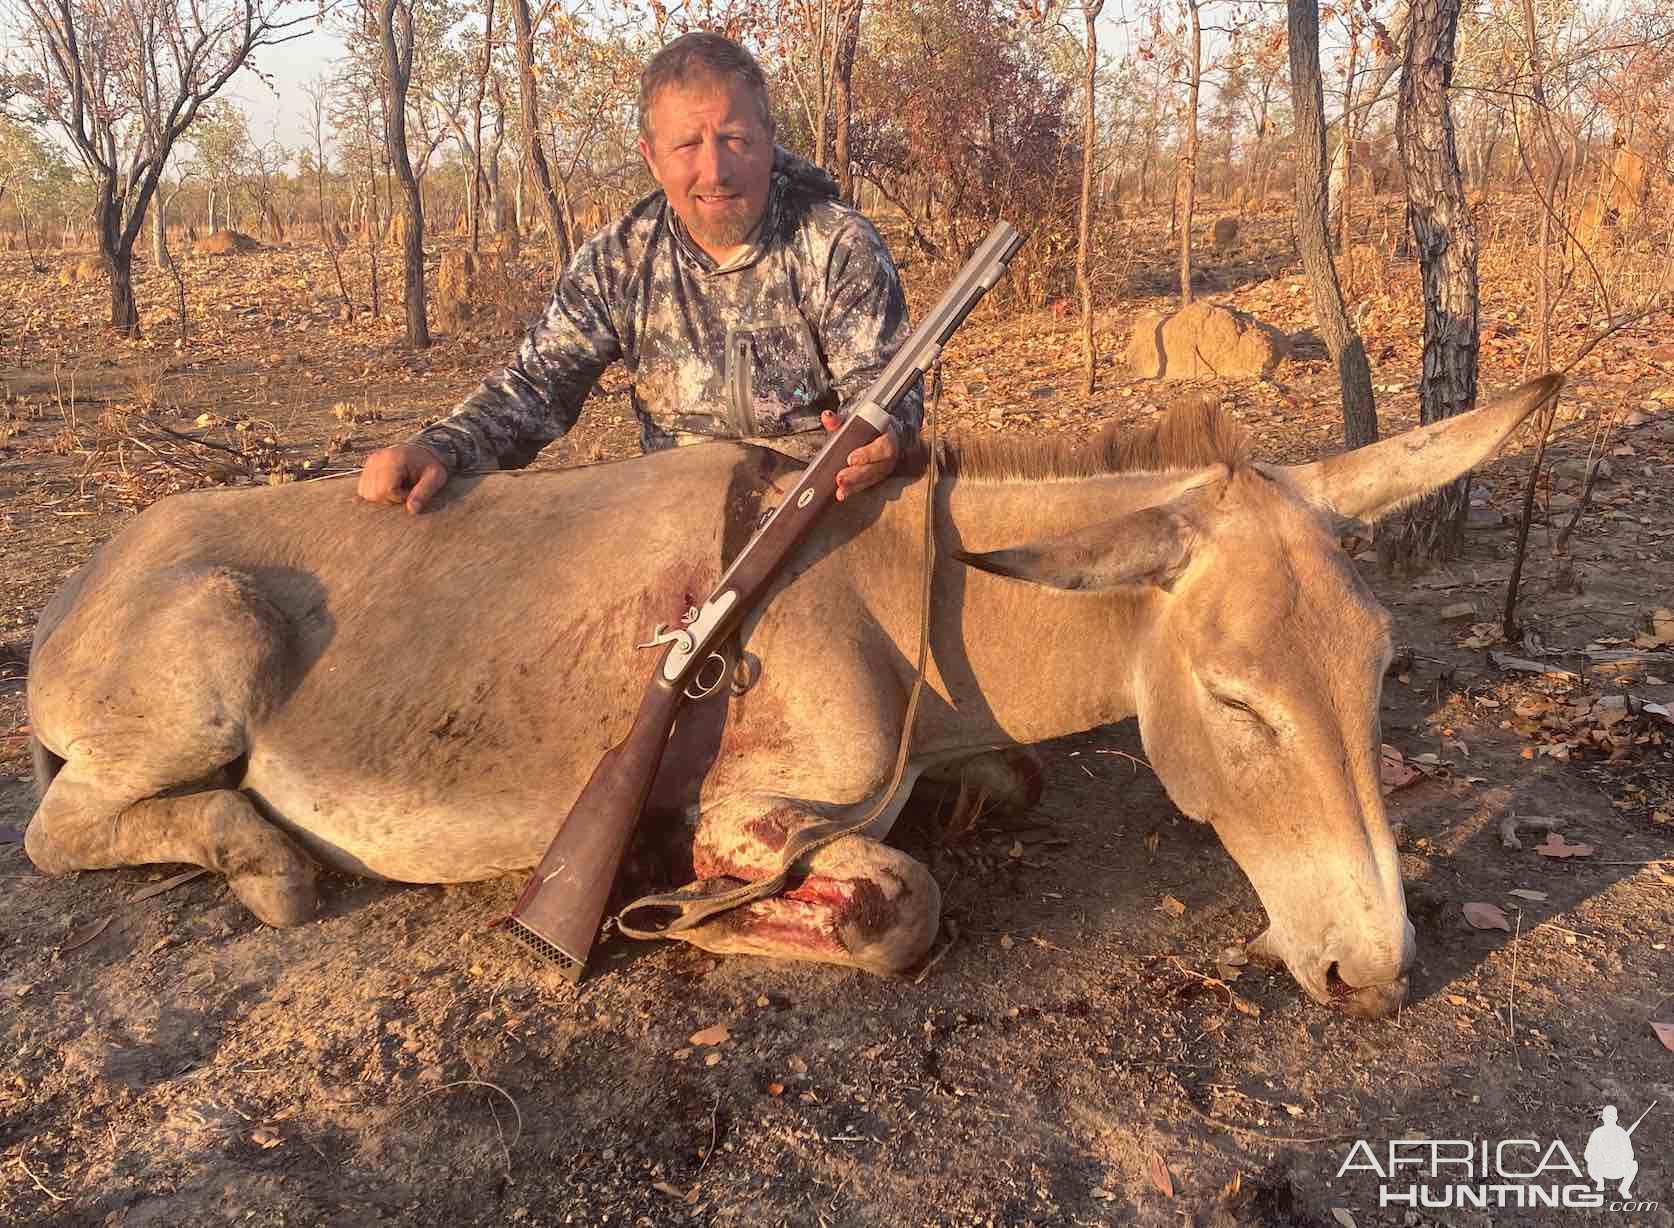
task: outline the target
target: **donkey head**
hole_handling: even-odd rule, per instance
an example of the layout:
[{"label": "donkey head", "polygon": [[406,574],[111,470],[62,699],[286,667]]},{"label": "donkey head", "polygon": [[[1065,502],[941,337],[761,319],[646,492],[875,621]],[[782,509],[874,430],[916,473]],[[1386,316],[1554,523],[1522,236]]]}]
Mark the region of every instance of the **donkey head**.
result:
[{"label": "donkey head", "polygon": [[977,568],[1059,588],[1118,594],[1139,605],[1143,642],[1131,645],[1131,686],[1146,752],[1173,800],[1186,814],[1209,822],[1254,885],[1271,921],[1255,951],[1282,960],[1310,996],[1359,1016],[1387,1015],[1405,999],[1415,945],[1379,784],[1379,709],[1382,679],[1392,652],[1392,622],[1339,547],[1335,528],[1342,519],[1373,521],[1464,474],[1493,453],[1534,410],[1554,397],[1561,381],[1549,375],[1469,413],[1310,465],[1214,467],[1171,501],[1046,540],[962,558]]}]

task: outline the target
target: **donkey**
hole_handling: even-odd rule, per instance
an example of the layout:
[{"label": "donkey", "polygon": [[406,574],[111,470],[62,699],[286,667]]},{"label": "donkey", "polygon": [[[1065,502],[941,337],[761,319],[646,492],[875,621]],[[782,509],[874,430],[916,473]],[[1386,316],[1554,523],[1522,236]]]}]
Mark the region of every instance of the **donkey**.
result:
[{"label": "donkey", "polygon": [[[762,448],[716,443],[585,469],[461,478],[418,520],[359,502],[341,480],[162,499],[111,540],[48,604],[37,627],[28,695],[41,800],[26,834],[27,853],[44,873],[178,861],[215,869],[261,921],[298,925],[316,911],[315,866],[424,884],[486,879],[532,868],[602,753],[625,734],[653,662],[635,644],[703,599],[767,506],[798,476],[794,462]],[[906,776],[870,828],[814,852],[786,891],[677,935],[710,951],[824,961],[887,974],[920,962],[939,927],[939,887],[922,863],[883,842],[916,779],[952,776],[979,754],[1003,794],[1012,748],[1136,716],[1150,762],[1181,811],[1210,824],[1253,884],[1271,921],[1257,948],[1284,962],[1309,996],[1357,1015],[1384,1015],[1404,1001],[1415,945],[1380,789],[1378,707],[1392,624],[1337,545],[1342,520],[1372,520],[1463,474],[1492,453],[1560,384],[1549,375],[1464,415],[1309,465],[1252,464],[1234,427],[1209,409],[1173,414],[1152,430],[1083,446],[947,445],[936,495],[929,663]],[[865,813],[890,783],[919,645],[925,479],[911,470],[827,513],[739,634],[744,671],[681,716],[647,810],[649,824],[680,843],[693,885],[763,876],[800,825]],[[1031,783],[1014,771],[1009,795],[1027,801]]]}]

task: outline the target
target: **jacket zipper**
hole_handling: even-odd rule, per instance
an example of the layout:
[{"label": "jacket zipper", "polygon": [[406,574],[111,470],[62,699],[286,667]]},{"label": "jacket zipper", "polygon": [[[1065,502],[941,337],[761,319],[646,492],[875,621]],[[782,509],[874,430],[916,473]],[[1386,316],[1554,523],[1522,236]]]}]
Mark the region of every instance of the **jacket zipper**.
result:
[{"label": "jacket zipper", "polygon": [[734,431],[739,438],[747,438],[756,435],[753,410],[753,349],[752,338],[747,334],[735,336],[732,343],[734,367],[732,378],[732,424]]}]

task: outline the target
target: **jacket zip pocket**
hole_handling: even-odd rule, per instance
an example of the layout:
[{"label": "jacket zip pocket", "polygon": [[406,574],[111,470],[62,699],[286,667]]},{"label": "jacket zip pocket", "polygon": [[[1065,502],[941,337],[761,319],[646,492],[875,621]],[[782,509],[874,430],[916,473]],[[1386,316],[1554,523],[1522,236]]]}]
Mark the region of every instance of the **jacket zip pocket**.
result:
[{"label": "jacket zip pocket", "polygon": [[736,333],[730,341],[732,370],[730,382],[731,420],[735,435],[740,438],[755,436],[753,372],[754,364],[753,340],[750,333]]}]

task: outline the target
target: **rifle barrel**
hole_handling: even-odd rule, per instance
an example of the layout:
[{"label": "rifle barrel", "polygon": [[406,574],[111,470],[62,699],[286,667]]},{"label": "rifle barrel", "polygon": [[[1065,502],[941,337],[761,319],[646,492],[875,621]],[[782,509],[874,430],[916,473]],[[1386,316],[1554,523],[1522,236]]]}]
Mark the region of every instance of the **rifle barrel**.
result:
[{"label": "rifle barrel", "polygon": [[900,348],[861,400],[887,410],[930,366],[969,313],[1005,272],[1009,261],[1023,241],[1023,236],[1007,222],[999,221],[975,251],[911,336]]}]

